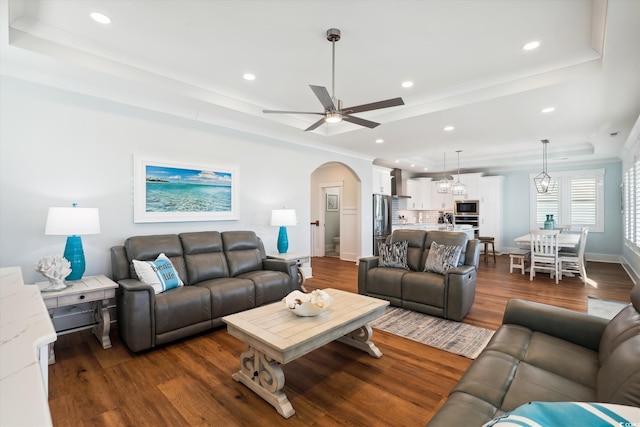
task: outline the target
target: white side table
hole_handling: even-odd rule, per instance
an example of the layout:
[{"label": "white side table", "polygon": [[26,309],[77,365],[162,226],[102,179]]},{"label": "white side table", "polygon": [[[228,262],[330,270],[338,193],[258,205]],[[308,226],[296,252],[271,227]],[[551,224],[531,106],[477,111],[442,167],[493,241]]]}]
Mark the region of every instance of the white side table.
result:
[{"label": "white side table", "polygon": [[[56,328],[56,333],[60,335],[88,328],[93,328],[93,333],[100,342],[104,349],[111,348],[112,344],[109,337],[111,320],[108,305],[108,300],[114,297],[118,284],[103,275],[96,276],[86,276],[79,280],[67,282],[68,287],[59,291],[42,292],[48,286],[49,282],[42,282],[36,283],[40,290],[44,302],[55,325],[56,316],[56,308],[71,307],[90,302],[93,313],[93,322],[87,325],[66,329]],[[49,364],[55,363],[55,357],[53,343],[49,347]],[[63,316],[73,316],[73,312],[67,311]]]},{"label": "white side table", "polygon": [[291,252],[293,253],[271,253],[267,254],[267,258],[279,259],[287,261],[295,260],[298,267],[298,282],[301,287],[303,287],[303,284],[306,279],[312,277],[312,271],[310,261],[310,256],[306,254]]}]

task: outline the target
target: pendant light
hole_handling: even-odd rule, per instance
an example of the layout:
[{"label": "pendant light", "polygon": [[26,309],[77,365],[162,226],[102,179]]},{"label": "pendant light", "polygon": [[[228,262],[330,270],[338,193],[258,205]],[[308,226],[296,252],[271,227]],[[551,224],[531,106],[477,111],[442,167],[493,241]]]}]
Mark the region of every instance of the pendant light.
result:
[{"label": "pendant light", "polygon": [[545,139],[541,141],[543,145],[543,168],[542,172],[533,179],[535,184],[537,193],[547,193],[548,191],[552,191],[555,187],[555,183],[547,173],[547,147],[549,140]]},{"label": "pendant light", "polygon": [[463,150],[456,150],[458,158],[458,174],[457,181],[452,187],[452,194],[455,195],[465,195],[467,191],[466,190],[466,185],[460,182],[460,169],[459,162],[460,152]]},{"label": "pendant light", "polygon": [[442,180],[436,182],[436,184],[437,192],[443,194],[448,193],[449,188],[450,184],[446,177],[446,153],[443,153],[443,176]]}]

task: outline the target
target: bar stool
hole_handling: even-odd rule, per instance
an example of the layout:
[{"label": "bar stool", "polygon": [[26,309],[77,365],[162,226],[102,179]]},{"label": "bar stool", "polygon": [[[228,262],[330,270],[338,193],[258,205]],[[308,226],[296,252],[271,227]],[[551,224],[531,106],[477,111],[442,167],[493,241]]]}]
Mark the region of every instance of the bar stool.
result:
[{"label": "bar stool", "polygon": [[480,236],[479,238],[480,244],[484,244],[484,261],[488,263],[488,246],[490,243],[491,247],[493,256],[494,264],[496,261],[495,249],[494,242],[495,238],[493,237],[484,237]]}]

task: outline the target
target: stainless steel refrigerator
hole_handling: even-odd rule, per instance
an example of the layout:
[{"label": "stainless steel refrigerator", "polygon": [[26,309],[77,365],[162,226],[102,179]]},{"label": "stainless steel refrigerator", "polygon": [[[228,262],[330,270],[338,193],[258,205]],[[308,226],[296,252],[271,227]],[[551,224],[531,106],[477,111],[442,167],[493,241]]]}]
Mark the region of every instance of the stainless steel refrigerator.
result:
[{"label": "stainless steel refrigerator", "polygon": [[385,195],[373,194],[373,251],[374,255],[379,255],[378,244],[381,242],[385,242],[386,238],[392,233],[392,201],[391,196]]}]

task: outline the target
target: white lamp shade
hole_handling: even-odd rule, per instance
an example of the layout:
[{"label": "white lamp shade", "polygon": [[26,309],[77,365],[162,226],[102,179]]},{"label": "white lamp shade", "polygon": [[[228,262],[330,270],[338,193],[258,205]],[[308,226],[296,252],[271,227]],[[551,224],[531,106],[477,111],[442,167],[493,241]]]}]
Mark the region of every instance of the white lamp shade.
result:
[{"label": "white lamp shade", "polygon": [[292,226],[297,224],[295,209],[280,209],[278,210],[272,210],[271,222],[271,226]]},{"label": "white lamp shade", "polygon": [[100,233],[99,208],[59,207],[50,207],[48,213],[45,231],[45,235],[79,235],[96,234]]}]

